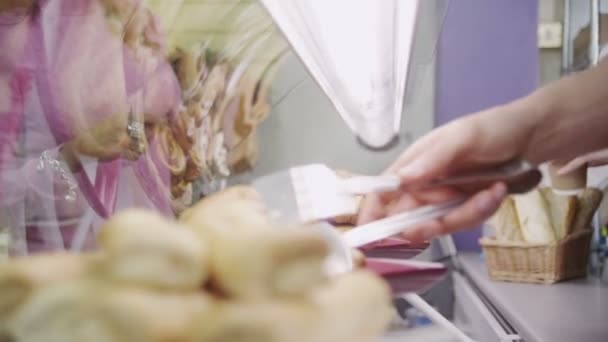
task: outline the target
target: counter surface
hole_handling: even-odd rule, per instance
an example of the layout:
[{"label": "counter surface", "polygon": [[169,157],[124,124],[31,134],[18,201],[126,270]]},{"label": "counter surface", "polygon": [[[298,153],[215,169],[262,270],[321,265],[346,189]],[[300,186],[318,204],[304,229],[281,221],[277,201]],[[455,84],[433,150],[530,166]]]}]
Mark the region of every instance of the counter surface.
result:
[{"label": "counter surface", "polygon": [[490,281],[485,264],[478,254],[469,254],[463,253],[460,258],[464,271],[481,291],[493,304],[526,342],[570,342],[574,341],[597,342],[603,342],[608,341],[608,285],[599,283],[593,280],[581,279],[550,285],[542,285],[499,282]]}]

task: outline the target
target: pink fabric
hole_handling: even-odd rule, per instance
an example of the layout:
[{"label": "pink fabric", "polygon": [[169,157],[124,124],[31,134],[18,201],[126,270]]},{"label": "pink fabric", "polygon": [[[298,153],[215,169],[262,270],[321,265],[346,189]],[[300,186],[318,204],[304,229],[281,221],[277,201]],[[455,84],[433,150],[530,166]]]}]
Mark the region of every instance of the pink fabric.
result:
[{"label": "pink fabric", "polygon": [[[2,170],[10,149],[16,145],[16,138],[23,119],[24,112],[25,95],[32,79],[32,70],[26,59],[28,44],[31,34],[30,17],[25,13],[13,11],[11,12],[0,13],[0,55],[0,96],[0,170]],[[0,196],[2,192],[0,187]]]},{"label": "pink fabric", "polygon": [[[126,168],[133,167],[146,194],[162,212],[171,213],[164,188],[170,186],[170,175],[147,155],[134,162],[124,162],[120,160],[99,161],[94,180],[81,170],[73,174],[78,184],[78,203],[67,203],[64,199],[68,189],[55,172],[36,172],[39,156],[45,149],[57,155],[58,146],[114,115],[125,114],[132,108],[145,112],[149,121],[157,122],[176,109],[181,96],[178,83],[168,63],[162,55],[146,55],[143,59],[123,44],[120,36],[110,30],[103,9],[97,0],[40,0],[37,11],[30,13],[0,13],[0,51],[4,51],[0,57],[0,208],[5,214],[17,240],[27,238],[29,246],[19,246],[17,252],[69,248],[78,222],[90,205],[101,219],[115,212],[119,180]],[[147,40],[156,40],[162,47],[164,36],[156,29],[147,29]],[[15,148],[19,146],[24,142],[25,149],[20,157],[15,157]],[[53,232],[48,223],[54,221],[59,234]],[[35,222],[46,222],[43,227]]]}]

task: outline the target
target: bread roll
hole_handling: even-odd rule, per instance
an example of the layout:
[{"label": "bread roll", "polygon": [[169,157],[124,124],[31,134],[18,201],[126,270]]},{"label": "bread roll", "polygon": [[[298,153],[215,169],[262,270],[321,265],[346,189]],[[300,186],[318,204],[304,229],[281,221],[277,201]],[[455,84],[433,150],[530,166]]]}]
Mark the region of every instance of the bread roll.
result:
[{"label": "bread roll", "polygon": [[222,302],[206,315],[201,316],[192,333],[193,341],[219,342],[324,342],[321,321],[321,309],[305,299],[295,300],[271,300],[251,302]]},{"label": "bread roll", "polygon": [[556,237],[559,241],[563,239],[572,231],[573,224],[577,211],[578,202],[576,196],[563,195],[556,193],[550,188],[543,188],[541,191],[548,205],[552,226],[555,232]]},{"label": "bread roll", "polygon": [[211,259],[210,268],[212,280],[215,287],[231,298],[263,298],[278,295],[298,295],[325,281],[325,276],[323,264],[327,254],[327,248],[321,239],[309,232],[299,230],[290,232],[271,231],[263,235],[251,233],[233,234],[216,234],[211,237]]},{"label": "bread roll", "polygon": [[176,294],[158,293],[143,289],[116,287],[108,287],[98,282],[82,281],[63,284],[46,288],[37,293],[19,312],[9,326],[8,332],[16,341],[41,342],[162,342],[189,341],[189,336],[196,318],[201,316],[204,311],[210,309],[209,298],[201,294]]},{"label": "bread roll", "polygon": [[578,211],[574,219],[572,226],[572,232],[576,232],[584,230],[590,228],[591,222],[595,213],[601,202],[603,198],[603,193],[599,189],[593,188],[587,188],[578,195]]},{"label": "bread roll", "polygon": [[494,227],[496,239],[500,241],[523,241],[519,219],[514,204],[513,198],[508,197],[503,200],[497,212],[493,215],[489,221],[489,224]]},{"label": "bread roll", "polygon": [[129,209],[115,215],[104,224],[99,235],[99,243],[108,256],[100,265],[101,271],[110,278],[120,282],[134,284],[168,290],[192,290],[199,289],[207,279],[208,269],[208,258],[205,241],[200,238],[190,230],[174,222],[169,221],[154,212],[140,209]]},{"label": "bread roll", "polygon": [[249,187],[236,187],[208,197],[183,213],[181,221],[192,228],[201,238],[209,240],[210,256],[210,269],[213,285],[230,297],[241,298],[262,298],[274,295],[289,295],[300,294],[321,283],[325,280],[323,264],[328,252],[328,247],[320,236],[303,228],[287,228],[277,226],[270,218],[267,211],[258,199],[257,194]]},{"label": "bread roll", "polygon": [[61,282],[65,282],[73,280],[78,277],[88,274],[90,270],[91,262],[98,259],[99,255],[78,255],[63,253],[58,254],[44,255],[36,255],[25,258],[15,259],[0,263],[0,327],[15,311],[18,307],[22,304],[39,288]]},{"label": "bread roll", "polygon": [[536,189],[525,194],[513,196],[515,206],[521,226],[522,234],[526,242],[537,243],[548,244],[556,241],[556,236],[552,227],[547,204],[540,191]]},{"label": "bread roll", "polygon": [[365,341],[377,339],[386,329],[393,316],[393,312],[389,290],[384,282],[374,275],[365,271],[359,271],[338,277],[336,280],[317,289],[310,296],[287,300],[275,299],[252,302],[221,302],[216,309],[207,312],[208,316],[202,316],[193,336],[196,341],[233,342],[307,342]]},{"label": "bread roll", "polygon": [[390,289],[386,283],[374,274],[367,271],[357,271],[341,275],[326,286],[318,289],[313,293],[312,300],[322,309],[321,321],[323,325],[322,330],[325,334],[323,340],[328,342],[335,341],[372,340],[382,334],[388,327],[395,313],[392,304]]},{"label": "bread roll", "polygon": [[187,210],[183,212],[180,217],[180,221],[190,225],[198,233],[204,237],[210,232],[219,231],[231,232],[237,234],[244,232],[257,232],[262,233],[276,229],[274,224],[270,218],[268,210],[257,193],[253,188],[245,186],[235,186],[214,194],[200,201]]}]

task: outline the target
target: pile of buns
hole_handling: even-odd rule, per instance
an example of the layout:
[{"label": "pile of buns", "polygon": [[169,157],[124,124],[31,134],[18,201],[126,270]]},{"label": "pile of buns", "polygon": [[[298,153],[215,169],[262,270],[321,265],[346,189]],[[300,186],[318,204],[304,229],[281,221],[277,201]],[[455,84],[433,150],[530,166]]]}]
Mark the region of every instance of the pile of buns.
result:
[{"label": "pile of buns", "polygon": [[593,188],[587,188],[575,195],[565,194],[548,187],[544,188],[538,188],[525,194],[511,196],[505,199],[498,210],[488,223],[494,230],[495,238],[500,241],[524,242],[545,244],[549,244],[561,241],[574,234],[589,229],[594,214],[603,198],[603,194],[600,190]]},{"label": "pile of buns", "polygon": [[150,211],[133,209],[118,213],[104,224],[99,235],[100,251],[88,255],[54,254],[33,256],[0,264],[0,341],[89,342],[121,341],[138,342],[171,341],[247,342],[300,341],[304,342],[373,341],[385,330],[393,315],[389,288],[375,275],[361,269],[328,279],[322,265],[329,250],[320,237],[301,227],[276,227],[252,188],[234,187],[205,199],[183,213],[178,221],[169,220]]}]

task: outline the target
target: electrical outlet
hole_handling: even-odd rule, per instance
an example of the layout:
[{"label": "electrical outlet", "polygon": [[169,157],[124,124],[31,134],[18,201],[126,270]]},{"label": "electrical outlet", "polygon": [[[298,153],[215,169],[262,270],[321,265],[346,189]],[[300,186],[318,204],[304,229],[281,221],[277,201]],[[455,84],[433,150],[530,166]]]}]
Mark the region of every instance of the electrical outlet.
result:
[{"label": "electrical outlet", "polygon": [[560,48],[562,45],[562,22],[546,22],[544,23],[540,23],[538,29],[538,42],[539,48],[543,49]]}]

